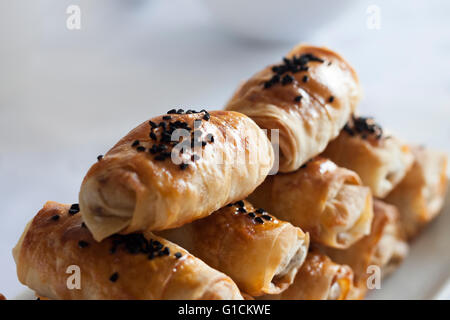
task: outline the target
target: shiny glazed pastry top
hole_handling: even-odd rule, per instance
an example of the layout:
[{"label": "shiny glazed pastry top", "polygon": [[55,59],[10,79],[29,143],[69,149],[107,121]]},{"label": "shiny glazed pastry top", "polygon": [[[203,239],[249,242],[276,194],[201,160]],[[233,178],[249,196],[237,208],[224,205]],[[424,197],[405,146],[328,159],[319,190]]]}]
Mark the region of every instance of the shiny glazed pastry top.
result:
[{"label": "shiny glazed pastry top", "polygon": [[322,152],[330,140],[336,137],[356,108],[361,95],[357,75],[350,65],[338,54],[328,49],[306,45],[297,45],[287,56],[282,64],[269,66],[258,73],[241,85],[226,106],[226,110],[234,110],[245,114],[252,118],[263,129],[279,129],[280,163],[279,168],[281,172],[295,171],[308,160]]},{"label": "shiny glazed pastry top", "polygon": [[84,221],[92,233],[95,239],[99,241],[116,232],[127,233],[143,230],[162,230],[179,226],[208,215],[229,203],[245,198],[249,194],[263,181],[273,165],[273,148],[263,131],[248,117],[240,113],[225,111],[201,112],[173,110],[166,115],[154,118],[141,124],[118,142],[107,154],[91,167],[82,184],[79,199]]},{"label": "shiny glazed pastry top", "polygon": [[114,235],[100,242],[95,241],[81,219],[81,214],[71,206],[48,201],[26,228],[13,253],[20,282],[26,285],[40,296],[51,299],[89,299],[111,300],[135,299],[139,300],[170,299],[243,299],[238,288],[228,276],[208,266],[179,246],[149,232],[124,235]]}]

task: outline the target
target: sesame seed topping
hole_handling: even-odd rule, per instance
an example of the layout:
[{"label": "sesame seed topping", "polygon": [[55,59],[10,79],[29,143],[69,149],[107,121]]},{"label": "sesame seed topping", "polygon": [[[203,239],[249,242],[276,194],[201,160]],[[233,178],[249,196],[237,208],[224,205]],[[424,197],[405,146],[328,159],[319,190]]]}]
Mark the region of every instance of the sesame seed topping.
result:
[{"label": "sesame seed topping", "polygon": [[78,242],[78,246],[81,248],[86,248],[89,244],[89,243],[83,240],[81,240]]},{"label": "sesame seed topping", "polygon": [[132,147],[135,147],[139,145],[140,143],[140,141],[139,140],[135,140],[132,145]]},{"label": "sesame seed topping", "polygon": [[109,280],[114,283],[115,282],[118,280],[119,276],[117,272],[113,273],[110,277]]},{"label": "sesame seed topping", "polygon": [[287,74],[287,75],[284,76],[282,80],[282,85],[286,85],[292,83],[294,79],[293,77]]},{"label": "sesame seed topping", "polygon": [[256,217],[254,220],[256,223],[263,224],[264,222],[260,217]]},{"label": "sesame seed topping", "polygon": [[59,215],[53,215],[51,218],[51,220],[56,221],[58,221],[60,217]]},{"label": "sesame seed topping", "polygon": [[238,201],[235,203],[235,204],[240,207],[244,207],[244,201],[242,200]]},{"label": "sesame seed topping", "polygon": [[237,211],[242,213],[246,213],[247,211],[245,208],[241,207],[240,206],[237,210]]},{"label": "sesame seed topping", "polygon": [[73,215],[79,212],[80,210],[79,205],[77,202],[76,204],[72,204],[68,212],[69,214]]},{"label": "sesame seed topping", "polygon": [[183,170],[187,169],[189,165],[186,163],[181,163],[183,164],[179,164],[181,165],[179,166],[181,170]]}]

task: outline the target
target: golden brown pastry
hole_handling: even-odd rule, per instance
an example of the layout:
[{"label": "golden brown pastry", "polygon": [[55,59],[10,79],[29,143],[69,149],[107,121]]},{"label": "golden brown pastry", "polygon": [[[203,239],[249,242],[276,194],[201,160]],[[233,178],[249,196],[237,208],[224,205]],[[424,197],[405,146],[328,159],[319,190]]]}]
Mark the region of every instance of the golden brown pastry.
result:
[{"label": "golden brown pastry", "polygon": [[389,205],[375,199],[374,204],[374,218],[370,234],[365,237],[349,248],[344,250],[322,247],[322,251],[337,263],[345,264],[350,266],[354,273],[354,285],[349,297],[352,299],[363,299],[368,289],[367,280],[372,273],[367,269],[371,265],[381,267],[382,275],[391,272],[401,262],[408,252],[408,247],[402,234],[398,224],[398,212],[395,207]]},{"label": "golden brown pastry", "polygon": [[339,248],[347,248],[354,243],[369,233],[373,214],[372,203],[372,198],[369,188],[362,186],[359,178],[356,173],[346,169],[338,167],[330,160],[321,157],[317,157],[295,172],[270,176],[249,196],[249,200],[255,205],[266,209],[280,219],[287,221],[309,233],[313,241],[329,246]]},{"label": "golden brown pastry", "polygon": [[334,263],[330,258],[316,251],[311,251],[307,256],[305,261],[296,276],[293,284],[280,294],[274,295],[265,295],[260,299],[275,300],[343,300],[347,299],[352,289],[353,277],[353,273],[350,267]]},{"label": "golden brown pastry", "polygon": [[371,118],[357,117],[353,116],[336,139],[330,142],[323,154],[326,157],[333,161],[338,165],[354,171],[359,175],[363,183],[371,188],[372,192],[375,197],[384,198],[403,178],[413,163],[413,157],[409,147],[391,135],[383,134],[382,128]]},{"label": "golden brown pastry", "polygon": [[296,274],[307,254],[309,245],[309,235],[304,233],[301,229],[293,226],[289,223],[277,219],[261,209],[256,209],[248,201],[239,201],[221,209],[209,216],[178,228],[160,232],[159,235],[181,246],[210,266],[230,276],[236,283],[241,290],[253,296],[279,293],[291,285]]},{"label": "golden brown pastry", "polygon": [[281,64],[268,66],[240,86],[227,105],[225,109],[241,112],[252,118],[263,129],[279,129],[280,164],[278,169],[282,172],[288,172],[295,171],[308,160],[322,152],[330,140],[337,136],[358,104],[361,94],[357,75],[349,64],[338,54],[328,49],[301,44],[292,49]]},{"label": "golden brown pastry", "polygon": [[386,198],[386,202],[394,204],[400,210],[402,227],[405,231],[409,239],[415,236],[422,227],[436,216],[440,211],[444,202],[447,186],[447,156],[443,153],[417,146],[411,148],[413,152],[415,160],[413,166],[406,176],[401,182]]},{"label": "golden brown pastry", "polygon": [[[177,227],[208,215],[229,203],[245,198],[250,193],[263,181],[273,165],[273,149],[265,134],[250,118],[235,112],[219,111],[194,113],[193,111],[171,110],[167,115],[154,118],[148,122],[144,122],[121,139],[107,154],[91,167],[82,184],[79,197],[84,220],[95,239],[99,241],[112,234],[119,232],[124,234],[144,230],[161,230]],[[175,138],[177,133],[188,133],[187,137]]]},{"label": "golden brown pastry", "polygon": [[[209,266],[180,247],[149,232],[142,234],[115,235],[100,242],[95,241],[89,231],[82,223],[81,215],[70,209],[70,205],[64,205],[54,202],[47,202],[44,207],[28,225],[13,252],[17,267],[19,281],[33,290],[39,295],[50,299],[242,299],[239,289],[229,277]],[[76,280],[70,279],[71,271],[75,277],[74,265],[79,267],[80,289],[76,287]]]}]

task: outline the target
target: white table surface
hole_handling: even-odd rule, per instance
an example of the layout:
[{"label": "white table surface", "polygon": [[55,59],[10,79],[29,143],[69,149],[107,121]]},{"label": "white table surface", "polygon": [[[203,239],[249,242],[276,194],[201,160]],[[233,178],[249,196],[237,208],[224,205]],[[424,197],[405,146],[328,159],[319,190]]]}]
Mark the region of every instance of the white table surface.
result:
[{"label": "white table surface", "polygon": [[[0,201],[0,292],[12,299],[24,289],[17,279],[11,252],[27,221],[33,217],[47,199],[68,203],[76,202],[81,179],[98,154],[105,153],[117,140],[142,121],[176,106],[215,109],[221,108],[241,79],[248,77],[263,66],[280,59],[293,44],[270,44],[239,39],[221,30],[202,5],[195,0],[137,1],[130,7],[106,8],[88,1],[2,1],[0,5]],[[355,66],[365,91],[365,97],[360,108],[360,113],[375,116],[383,125],[409,141],[428,145],[450,153],[450,24],[448,20],[450,1],[409,1],[407,7],[404,1],[362,1],[361,5],[349,11],[326,30],[298,40],[327,46],[340,52]],[[80,3],[85,20],[80,31],[68,31],[65,27],[65,8],[72,3]],[[378,4],[382,10],[381,30],[367,30],[365,8],[370,4]]]}]

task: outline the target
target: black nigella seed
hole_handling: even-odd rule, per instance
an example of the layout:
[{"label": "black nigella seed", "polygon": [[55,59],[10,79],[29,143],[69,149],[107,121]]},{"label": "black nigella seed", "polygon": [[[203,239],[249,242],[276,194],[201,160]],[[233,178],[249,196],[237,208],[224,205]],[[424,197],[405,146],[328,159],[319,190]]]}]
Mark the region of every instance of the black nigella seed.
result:
[{"label": "black nigella seed", "polygon": [[170,116],[163,116],[163,118],[161,119],[166,120],[170,120],[173,118]]},{"label": "black nigella seed", "polygon": [[78,246],[81,248],[84,248],[88,246],[89,244],[89,243],[83,240],[81,240],[78,242]]},{"label": "black nigella seed", "polygon": [[202,141],[202,143],[201,143],[203,147],[207,145],[207,142],[206,141]]},{"label": "black nigella seed", "polygon": [[269,89],[272,85],[272,83],[268,81],[269,82],[265,82],[264,85],[264,87],[265,89]]},{"label": "black nigella seed", "polygon": [[157,161],[163,161],[167,158],[165,156],[161,155],[157,155],[154,159]]},{"label": "black nigella seed", "polygon": [[174,254],[175,258],[179,259],[180,257],[181,259],[182,255],[180,252],[178,252]]},{"label": "black nigella seed", "polygon": [[119,276],[117,272],[116,272],[112,274],[109,279],[111,282],[116,282],[118,280]]},{"label": "black nigella seed", "polygon": [[176,109],[172,109],[168,111],[167,114],[176,114],[177,112],[177,110]]},{"label": "black nigella seed", "polygon": [[302,97],[300,94],[298,97],[297,95],[294,99],[295,102],[300,102],[302,98]]},{"label": "black nigella seed", "polygon": [[260,217],[256,217],[254,220],[256,223],[263,224],[264,222]]},{"label": "black nigella seed", "polygon": [[152,128],[157,128],[157,124],[154,122],[150,120],[149,123]]},{"label": "black nigella seed", "polygon": [[198,155],[194,154],[193,154],[191,158],[192,161],[196,161],[200,159],[200,157]]},{"label": "black nigella seed", "polygon": [[282,85],[285,85],[293,82],[294,78],[293,77],[289,75],[285,75],[282,80]]},{"label": "black nigella seed", "polygon": [[309,79],[307,75],[305,75],[302,79],[302,80],[305,84],[308,80]]},{"label": "black nigella seed", "polygon": [[183,109],[179,109],[175,112],[178,114],[183,114],[184,112],[184,110]]},{"label": "black nigella seed", "polygon": [[87,228],[86,224],[83,222],[82,221],[81,227],[83,228]]},{"label": "black nigella seed", "polygon": [[245,208],[241,207],[240,208],[239,207],[237,211],[242,213],[246,213],[247,212]]},{"label": "black nigella seed", "polygon": [[255,212],[261,214],[267,212],[263,209],[259,208],[260,209],[255,210]]},{"label": "black nigella seed", "polygon": [[263,214],[265,215],[261,215],[261,219],[262,218],[266,220],[271,221],[272,219],[273,218],[269,215]]},{"label": "black nigella seed", "polygon": [[251,212],[248,214],[251,218],[255,218],[256,216],[257,215],[253,212]]},{"label": "black nigella seed", "polygon": [[68,212],[69,214],[73,215],[79,212],[80,211],[79,204],[72,204]]},{"label": "black nigella seed", "polygon": [[214,136],[212,134],[208,134],[207,137],[206,137],[209,142],[213,143],[214,141]]},{"label": "black nigella seed", "polygon": [[155,252],[153,251],[149,253],[151,254],[148,255],[148,259],[151,260],[155,258]]},{"label": "black nigella seed", "polygon": [[234,204],[231,203],[227,204],[227,207],[232,207],[233,205]]},{"label": "black nigella seed", "polygon": [[100,155],[98,156],[97,157],[98,162],[99,161],[102,160],[103,156],[104,155]]},{"label": "black nigella seed", "polygon": [[330,96],[328,100],[331,104],[334,100],[334,96]]},{"label": "black nigella seed", "polygon": [[244,207],[244,201],[242,200],[238,201],[235,203],[235,204],[240,207]]},{"label": "black nigella seed", "polygon": [[53,215],[51,218],[51,220],[55,221],[59,220],[60,216],[58,215]]},{"label": "black nigella seed", "polygon": [[188,168],[188,164],[186,163],[181,163],[183,164],[179,164],[181,165],[179,166],[181,170],[184,170]]},{"label": "black nigella seed", "polygon": [[209,121],[210,119],[210,114],[208,113],[206,113],[203,117],[204,120]]},{"label": "black nigella seed", "polygon": [[156,141],[157,139],[157,138],[154,132],[151,132],[149,135],[149,136],[151,139]]},{"label": "black nigella seed", "polygon": [[132,147],[137,147],[135,146],[139,145],[140,141],[139,143],[139,140],[135,140],[132,145]]},{"label": "black nigella seed", "polygon": [[139,146],[135,149],[139,152],[144,152],[146,150],[145,147],[141,146]]}]

